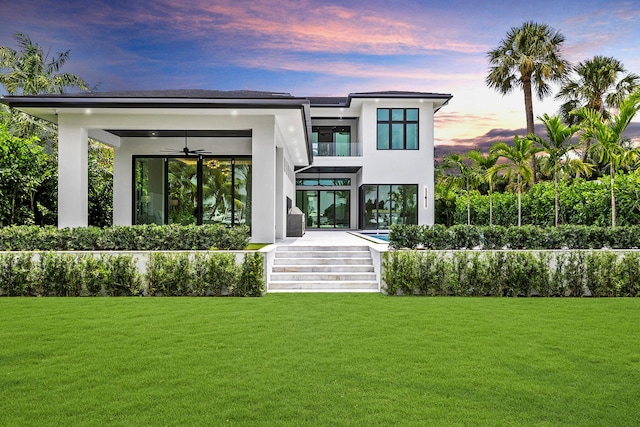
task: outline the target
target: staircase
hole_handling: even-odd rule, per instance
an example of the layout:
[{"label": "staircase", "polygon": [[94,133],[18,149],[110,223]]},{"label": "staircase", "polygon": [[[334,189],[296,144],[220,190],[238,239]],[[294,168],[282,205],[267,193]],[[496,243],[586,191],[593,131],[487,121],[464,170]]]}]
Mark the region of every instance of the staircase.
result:
[{"label": "staircase", "polygon": [[379,288],[370,251],[367,246],[301,246],[290,245],[277,247],[268,285],[268,292],[379,292]]}]

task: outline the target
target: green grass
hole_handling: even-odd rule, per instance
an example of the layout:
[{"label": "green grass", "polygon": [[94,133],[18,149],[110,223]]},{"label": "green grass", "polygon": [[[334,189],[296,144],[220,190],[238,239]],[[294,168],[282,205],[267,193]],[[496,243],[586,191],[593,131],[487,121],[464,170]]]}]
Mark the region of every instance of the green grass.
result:
[{"label": "green grass", "polygon": [[252,298],[0,298],[0,426],[259,425],[579,425],[608,426],[636,425],[640,407],[640,299],[568,299],[420,298],[346,294],[280,295]]}]

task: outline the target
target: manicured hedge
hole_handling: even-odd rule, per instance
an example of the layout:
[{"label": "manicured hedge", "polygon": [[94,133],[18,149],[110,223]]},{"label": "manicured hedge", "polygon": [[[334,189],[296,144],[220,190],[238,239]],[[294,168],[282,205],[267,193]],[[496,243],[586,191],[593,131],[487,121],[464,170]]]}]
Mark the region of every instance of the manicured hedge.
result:
[{"label": "manicured hedge", "polygon": [[444,296],[519,296],[578,297],[587,295],[597,297],[640,296],[640,252],[631,251],[414,251],[391,251],[383,254],[383,288],[389,294]]},{"label": "manicured hedge", "polygon": [[84,227],[59,229],[51,226],[44,227],[32,226],[13,226],[0,228],[0,250],[15,251],[27,251],[36,250],[51,251],[84,250],[88,251],[97,250],[115,250],[119,251],[132,250],[138,251],[149,250],[207,250],[211,249],[232,250],[243,250],[249,242],[249,229],[246,225],[230,228],[220,225],[168,225],[164,226],[150,225],[134,225],[136,226]]},{"label": "manicured hedge", "polygon": [[5,296],[132,296],[137,295],[160,296],[261,296],[264,292],[264,265],[263,254],[256,252],[246,252],[241,263],[236,262],[236,254],[225,252],[193,253],[177,253],[155,252],[148,254],[145,273],[140,272],[135,257],[131,255],[44,252],[40,253],[18,252],[0,252],[0,295]]},{"label": "manicured hedge", "polygon": [[414,249],[418,248],[444,250],[470,248],[483,249],[599,249],[603,248],[624,249],[631,249],[640,248],[640,226],[608,227],[569,225],[556,227],[518,226],[507,227],[495,226],[475,226],[457,225],[448,228],[442,225],[437,224],[433,226],[401,225],[393,225],[390,230],[389,239],[391,248],[403,248]]}]

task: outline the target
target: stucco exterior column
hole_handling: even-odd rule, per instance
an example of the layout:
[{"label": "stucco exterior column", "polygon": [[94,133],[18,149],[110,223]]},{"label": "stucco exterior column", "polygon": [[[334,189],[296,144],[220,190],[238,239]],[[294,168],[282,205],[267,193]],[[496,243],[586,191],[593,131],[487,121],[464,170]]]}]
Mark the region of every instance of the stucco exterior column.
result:
[{"label": "stucco exterior column", "polygon": [[58,228],[73,227],[82,227],[88,225],[88,133],[87,129],[68,123],[63,116],[59,120],[58,143]]},{"label": "stucco exterior column", "polygon": [[275,118],[271,116],[266,116],[259,119],[252,129],[252,242],[267,243],[272,243],[276,241],[276,170]]}]

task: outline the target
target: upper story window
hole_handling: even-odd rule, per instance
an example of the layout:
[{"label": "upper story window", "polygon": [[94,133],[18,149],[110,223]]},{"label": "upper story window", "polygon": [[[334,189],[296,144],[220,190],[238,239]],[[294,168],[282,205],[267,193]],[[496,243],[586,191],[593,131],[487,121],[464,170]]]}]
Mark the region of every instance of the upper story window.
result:
[{"label": "upper story window", "polygon": [[377,111],[377,148],[380,150],[415,150],[419,149],[418,128],[418,108],[412,108],[404,109],[402,108],[379,108]]},{"label": "upper story window", "polygon": [[350,126],[312,126],[312,134],[313,152],[314,156],[351,156],[351,131]]}]

